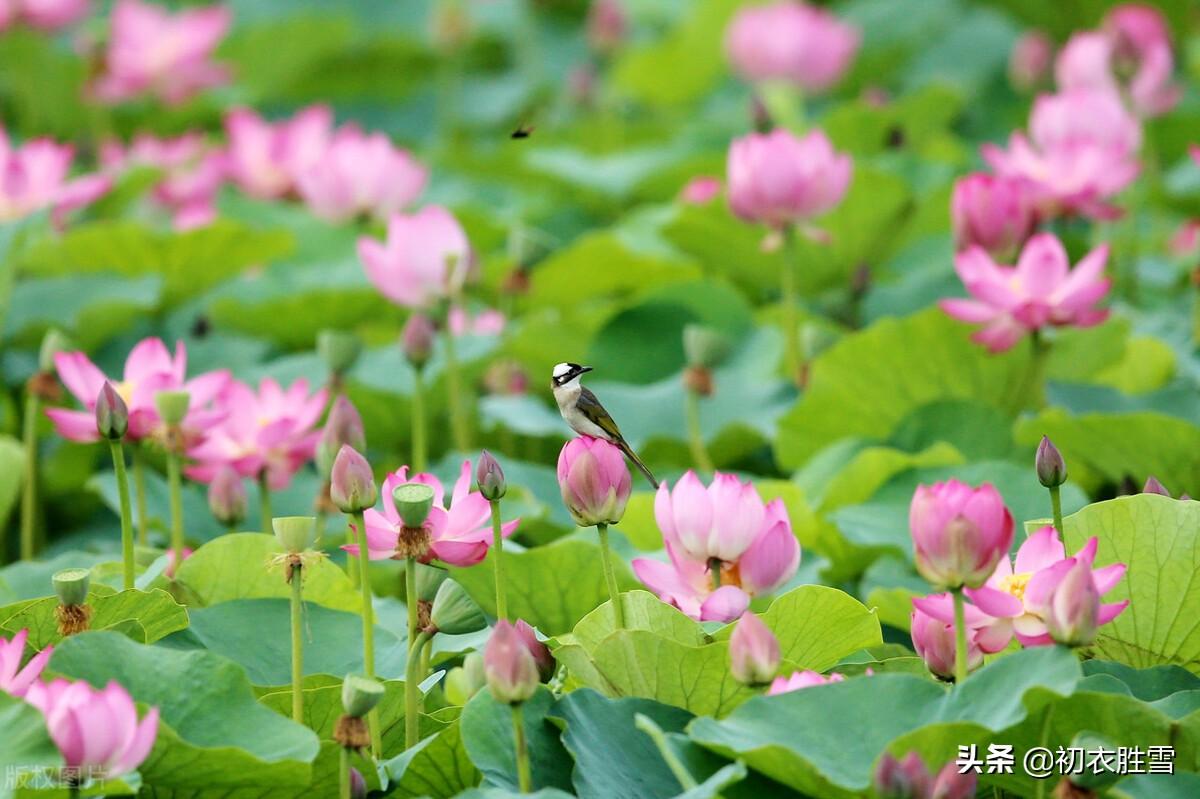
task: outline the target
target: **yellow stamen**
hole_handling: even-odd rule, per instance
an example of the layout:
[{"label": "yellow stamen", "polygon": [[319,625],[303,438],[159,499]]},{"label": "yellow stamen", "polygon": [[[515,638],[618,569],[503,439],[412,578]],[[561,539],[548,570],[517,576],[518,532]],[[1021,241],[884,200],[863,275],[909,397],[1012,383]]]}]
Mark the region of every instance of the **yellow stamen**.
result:
[{"label": "yellow stamen", "polygon": [[1003,578],[1000,583],[1000,590],[1010,594],[1023,602],[1026,589],[1029,582],[1034,573],[1026,572],[1009,575]]}]

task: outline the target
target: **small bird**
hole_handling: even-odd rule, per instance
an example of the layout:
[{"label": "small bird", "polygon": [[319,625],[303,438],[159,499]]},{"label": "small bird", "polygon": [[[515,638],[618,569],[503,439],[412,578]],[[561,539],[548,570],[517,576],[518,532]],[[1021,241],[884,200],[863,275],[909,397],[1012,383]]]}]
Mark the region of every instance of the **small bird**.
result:
[{"label": "small bird", "polygon": [[616,423],[591,391],[581,385],[580,377],[593,368],[573,363],[558,363],[552,371],[552,389],[562,417],[576,433],[605,440],[617,446],[625,455],[644,475],[652,486],[657,490],[659,483],[648,468],[624,439]]}]

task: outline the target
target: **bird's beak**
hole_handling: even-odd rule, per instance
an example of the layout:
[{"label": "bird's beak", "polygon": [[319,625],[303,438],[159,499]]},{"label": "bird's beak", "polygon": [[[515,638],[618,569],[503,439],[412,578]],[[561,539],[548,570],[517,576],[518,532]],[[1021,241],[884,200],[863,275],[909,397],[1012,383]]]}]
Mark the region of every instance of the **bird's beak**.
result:
[{"label": "bird's beak", "polygon": [[593,371],[593,367],[587,366],[581,366],[578,373],[581,374],[588,372]]}]

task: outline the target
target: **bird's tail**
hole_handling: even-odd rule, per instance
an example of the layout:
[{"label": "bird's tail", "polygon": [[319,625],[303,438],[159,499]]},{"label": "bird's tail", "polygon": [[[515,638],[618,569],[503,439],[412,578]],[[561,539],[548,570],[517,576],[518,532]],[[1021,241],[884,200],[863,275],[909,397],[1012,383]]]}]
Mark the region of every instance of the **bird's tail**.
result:
[{"label": "bird's tail", "polygon": [[641,471],[653,488],[657,490],[660,485],[652,473],[630,446],[622,437],[615,442],[629,460]]}]

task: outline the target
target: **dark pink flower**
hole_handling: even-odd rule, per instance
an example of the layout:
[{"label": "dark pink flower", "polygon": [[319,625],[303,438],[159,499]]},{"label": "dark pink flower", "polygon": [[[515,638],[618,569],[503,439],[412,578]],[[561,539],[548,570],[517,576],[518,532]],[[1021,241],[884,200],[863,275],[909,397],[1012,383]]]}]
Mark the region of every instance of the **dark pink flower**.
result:
[{"label": "dark pink flower", "polygon": [[850,182],[852,163],[850,156],[836,152],[823,132],[815,129],[800,139],[783,128],[766,134],[752,133],[734,140],[730,146],[727,159],[728,196],[731,210],[742,219],[778,227],[806,220],[829,211],[842,200]]},{"label": "dark pink flower", "polygon": [[52,653],[53,647],[47,647],[35,655],[22,667],[25,648],[29,633],[28,629],[22,629],[9,639],[0,638],[0,690],[16,697],[22,697],[40,676]]},{"label": "dark pink flower", "polygon": [[995,257],[1006,258],[1013,256],[1036,229],[1038,219],[1028,185],[1022,180],[999,177],[983,173],[974,173],[955,182],[951,203],[951,214],[956,246],[960,250],[975,245],[981,246]]}]

